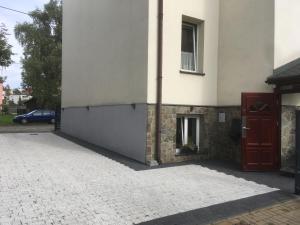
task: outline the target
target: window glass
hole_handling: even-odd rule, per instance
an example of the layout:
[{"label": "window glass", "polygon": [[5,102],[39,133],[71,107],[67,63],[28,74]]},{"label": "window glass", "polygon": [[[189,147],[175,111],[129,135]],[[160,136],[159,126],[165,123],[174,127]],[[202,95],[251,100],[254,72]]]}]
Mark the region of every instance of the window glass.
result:
[{"label": "window glass", "polygon": [[200,118],[197,117],[181,116],[177,118],[176,123],[176,153],[183,154],[190,154],[197,153],[199,149],[200,133]]},{"label": "window glass", "polygon": [[46,116],[50,116],[51,114],[51,112],[49,111],[43,111],[43,115]]},{"label": "window glass", "polygon": [[42,112],[41,111],[37,111],[32,114],[35,116],[41,116],[42,114]]},{"label": "window glass", "polygon": [[188,118],[188,141],[187,139],[188,146],[191,146],[193,148],[197,148],[197,143],[195,142],[197,142],[196,138],[197,134],[197,119],[195,118]]},{"label": "window glass", "polygon": [[176,122],[177,127],[176,132],[176,148],[179,149],[183,147],[184,145],[184,117],[179,117],[181,118],[177,118],[177,124]]},{"label": "window glass", "polygon": [[182,27],[182,52],[185,52],[194,53],[194,31],[195,27],[193,25],[189,25],[183,24]]},{"label": "window glass", "polygon": [[197,49],[196,51],[197,41],[197,25],[184,23],[182,25],[182,35],[181,54],[181,69],[191,71],[196,71]]},{"label": "window glass", "polygon": [[271,111],[271,109],[268,103],[266,103],[262,101],[259,100],[257,101],[253,104],[249,106],[249,111],[252,112],[267,112]]}]

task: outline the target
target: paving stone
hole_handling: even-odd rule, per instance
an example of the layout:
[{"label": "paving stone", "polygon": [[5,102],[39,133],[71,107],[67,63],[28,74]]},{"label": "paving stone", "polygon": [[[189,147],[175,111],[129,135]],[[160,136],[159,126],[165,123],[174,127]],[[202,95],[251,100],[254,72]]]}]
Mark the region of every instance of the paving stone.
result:
[{"label": "paving stone", "polygon": [[141,171],[134,170],[118,162],[50,133],[39,133],[38,135],[22,134],[0,134],[0,225],[10,224],[13,217],[22,224],[59,224],[86,225],[90,224],[113,225],[131,225],[214,205],[277,191],[277,189],[239,178],[198,165],[189,165]]},{"label": "paving stone", "polygon": [[[300,207],[300,198],[295,198],[295,199],[271,206],[266,208],[260,209],[254,211],[221,221],[214,225],[222,225],[228,223],[231,225],[243,225],[244,221],[246,225],[300,225],[300,210],[297,208]],[[289,210],[286,209],[289,208]]]}]

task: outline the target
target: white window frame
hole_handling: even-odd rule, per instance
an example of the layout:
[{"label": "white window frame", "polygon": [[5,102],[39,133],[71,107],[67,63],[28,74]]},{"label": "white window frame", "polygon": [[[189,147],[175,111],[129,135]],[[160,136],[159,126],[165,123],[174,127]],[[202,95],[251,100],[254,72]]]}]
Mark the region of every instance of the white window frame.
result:
[{"label": "white window frame", "polygon": [[[198,40],[198,31],[199,29],[198,24],[188,23],[190,22],[184,22],[183,20],[182,25],[183,26],[188,26],[192,28],[193,30],[193,38],[194,56],[194,61],[195,69],[193,70],[187,70],[182,68],[182,57],[181,60],[181,71],[186,72],[198,72],[199,65],[198,64],[198,43],[199,45],[197,38]],[[181,41],[183,41],[182,38],[181,36]],[[181,48],[181,52],[182,54],[182,50]]]},{"label": "white window frame", "polygon": [[[183,145],[187,145],[188,143],[188,119],[196,119],[196,145],[199,151],[200,143],[200,117],[196,116],[180,116],[177,118],[183,118],[184,124],[181,125],[181,128],[182,130],[184,126],[184,131],[180,131],[185,135],[183,136],[182,137],[182,141]],[[181,121],[182,123],[182,120]]]}]

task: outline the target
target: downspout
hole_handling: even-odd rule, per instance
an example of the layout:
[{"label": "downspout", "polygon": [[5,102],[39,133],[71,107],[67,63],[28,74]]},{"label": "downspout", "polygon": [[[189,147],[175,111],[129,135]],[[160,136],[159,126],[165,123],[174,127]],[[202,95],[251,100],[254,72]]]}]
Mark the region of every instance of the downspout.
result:
[{"label": "downspout", "polygon": [[164,1],[162,0],[158,0],[158,26],[157,53],[157,94],[156,115],[156,136],[155,140],[156,140],[155,146],[157,159],[158,163],[161,163],[161,116],[162,96],[162,74],[163,54],[163,15]]}]

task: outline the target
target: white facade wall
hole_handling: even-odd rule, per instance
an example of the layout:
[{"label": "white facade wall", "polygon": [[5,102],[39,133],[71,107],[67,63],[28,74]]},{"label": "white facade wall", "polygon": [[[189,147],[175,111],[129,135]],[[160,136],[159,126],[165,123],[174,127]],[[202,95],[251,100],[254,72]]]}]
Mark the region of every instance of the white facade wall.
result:
[{"label": "white facade wall", "polygon": [[[164,0],[164,25],[163,54],[163,90],[162,94],[163,98],[163,104],[188,105],[217,105],[217,78],[218,50],[219,4],[219,0]],[[205,21],[204,42],[204,73],[206,74],[204,77],[195,75],[180,74],[181,60],[181,38],[182,16],[186,16]],[[156,41],[157,31],[157,1],[150,1],[149,2],[149,25],[148,78],[148,103],[156,103],[156,67],[157,45]]]},{"label": "white facade wall", "polygon": [[[264,83],[266,78],[272,74],[273,69],[300,56],[300,32],[295,21],[300,21],[300,4],[299,0],[176,0],[164,0],[163,80],[163,104],[188,105],[241,105],[241,92],[272,92],[272,87]],[[90,0],[88,4],[78,0],[64,0],[63,59],[62,103],[63,107],[72,107],[92,105],[105,105],[143,103],[156,103],[157,59],[157,0]],[[189,75],[180,73],[181,51],[181,24],[183,15],[205,21],[204,54],[204,76]]]},{"label": "white facade wall", "polygon": [[220,0],[220,24],[219,59],[218,96],[218,101],[219,105],[241,105],[241,92],[272,92],[272,87],[266,84],[265,81],[268,76],[272,75],[274,66],[274,0]]},{"label": "white facade wall", "polygon": [[[300,22],[300,0],[275,0],[276,3],[275,8],[275,50],[274,59],[275,63],[274,67],[275,69],[296,59],[300,57],[300,28],[299,30]],[[300,106],[300,94],[287,94],[282,96],[282,104],[290,106]]]},{"label": "white facade wall", "polygon": [[147,62],[148,40],[148,0],[91,0],[87,1],[77,0],[65,0],[63,17],[64,21],[63,30],[63,66],[62,89],[62,107],[68,107],[94,105],[101,105],[143,103],[147,102]]},{"label": "white facade wall", "polygon": [[32,97],[33,96],[23,95],[10,95],[9,97],[8,95],[8,100],[13,102],[14,104],[18,104],[20,99],[22,101],[27,101],[31,99]]},{"label": "white facade wall", "polygon": [[300,106],[300,93],[296,93],[294,94],[286,94],[282,95],[282,105],[289,106]]},{"label": "white facade wall", "polygon": [[300,0],[275,0],[276,3],[275,8],[275,52],[274,57],[275,63],[274,68],[277,68],[294,60],[300,57],[300,28],[299,30],[300,22]]}]

